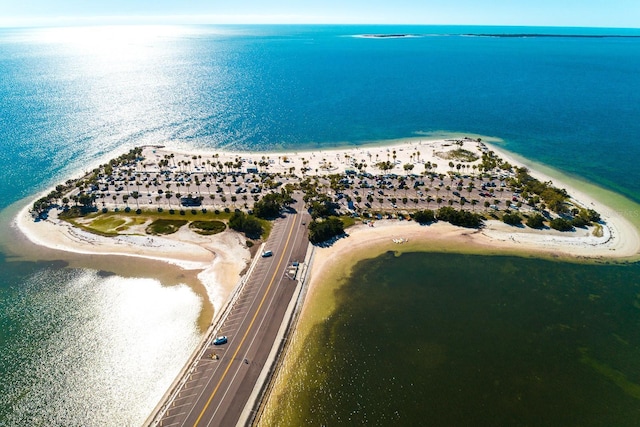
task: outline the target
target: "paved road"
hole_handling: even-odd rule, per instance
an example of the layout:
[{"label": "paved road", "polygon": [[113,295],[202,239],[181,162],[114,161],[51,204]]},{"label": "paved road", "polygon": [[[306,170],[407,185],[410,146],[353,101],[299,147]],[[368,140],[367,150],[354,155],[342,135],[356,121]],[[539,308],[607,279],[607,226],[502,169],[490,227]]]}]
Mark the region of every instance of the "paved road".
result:
[{"label": "paved road", "polygon": [[[191,369],[188,379],[157,425],[164,426],[235,426],[265,364],[288,305],[295,289],[296,282],[287,276],[293,261],[303,261],[308,244],[305,222],[310,219],[306,212],[288,214],[283,218],[276,221],[264,249],[273,251],[273,257],[259,259],[237,300],[216,335],[226,335],[229,340],[227,344],[217,346],[207,343],[208,348]],[[211,357],[214,352],[218,357],[217,361]]]}]

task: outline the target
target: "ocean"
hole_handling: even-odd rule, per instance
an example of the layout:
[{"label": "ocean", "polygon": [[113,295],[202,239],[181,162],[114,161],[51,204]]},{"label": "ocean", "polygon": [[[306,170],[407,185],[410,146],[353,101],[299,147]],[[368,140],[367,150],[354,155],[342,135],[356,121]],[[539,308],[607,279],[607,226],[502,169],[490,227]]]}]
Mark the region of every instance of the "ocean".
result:
[{"label": "ocean", "polygon": [[[161,144],[175,148],[265,150],[317,149],[453,133],[484,135],[501,138],[503,148],[640,202],[640,172],[635,164],[640,157],[640,30],[624,29],[485,27],[306,26],[125,26],[115,27],[0,29],[0,207],[7,215],[41,191],[139,144]],[[163,286],[160,280],[105,273],[103,269],[67,268],[65,263],[16,261],[8,251],[0,260],[0,322],[3,326],[0,344],[0,425],[140,425],[187,358],[199,337],[196,321],[201,302],[186,285]],[[365,38],[361,34],[410,34],[400,38]],[[124,351],[134,343],[152,336],[147,346]],[[562,282],[578,277],[569,273]],[[624,213],[637,218],[637,210]],[[152,307],[139,305],[158,300]]]}]

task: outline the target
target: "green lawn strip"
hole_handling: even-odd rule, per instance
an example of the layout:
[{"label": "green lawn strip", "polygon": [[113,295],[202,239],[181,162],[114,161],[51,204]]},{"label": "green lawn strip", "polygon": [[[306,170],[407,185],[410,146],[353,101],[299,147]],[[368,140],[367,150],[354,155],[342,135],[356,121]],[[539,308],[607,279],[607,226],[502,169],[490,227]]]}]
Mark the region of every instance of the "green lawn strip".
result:
[{"label": "green lawn strip", "polygon": [[116,231],[120,227],[126,224],[127,220],[123,218],[109,217],[100,217],[92,221],[89,225],[90,228],[106,233],[112,233]]},{"label": "green lawn strip", "polygon": [[352,216],[351,216],[344,215],[339,217],[342,222],[343,222],[345,230],[346,229],[356,224],[359,220],[358,220]]},{"label": "green lawn strip", "polygon": [[226,229],[226,225],[224,222],[217,220],[212,220],[210,221],[194,221],[189,224],[189,228],[195,232],[202,235],[212,235],[217,234],[222,232]]},{"label": "green lawn strip", "polygon": [[452,159],[453,159],[466,162],[472,162],[476,160],[479,158],[477,154],[471,151],[464,149],[460,148],[449,152],[449,153]]},{"label": "green lawn strip", "polygon": [[181,227],[185,225],[189,221],[182,219],[165,219],[161,218],[153,221],[146,229],[147,234],[161,235],[165,235],[172,234],[178,231]]},{"label": "green lawn strip", "polygon": [[[199,210],[184,210],[175,209],[171,211],[164,208],[160,213],[157,209],[149,210],[143,210],[139,213],[132,209],[128,212],[121,210],[110,210],[106,212],[98,211],[79,217],[91,221],[87,223],[80,223],[75,216],[60,217],[64,220],[79,228],[92,233],[109,237],[115,236],[132,225],[152,221],[145,231],[149,234],[171,234],[175,232],[182,226],[191,221],[202,223],[209,222],[226,224],[233,212],[210,210],[203,212]],[[258,218],[263,227],[262,240],[266,240],[270,234],[273,225],[271,221]],[[189,226],[193,231],[202,234],[217,234],[207,232],[205,228]]]},{"label": "green lawn strip", "polygon": [[116,236],[119,234],[117,231],[101,231],[100,229],[94,228],[89,225],[78,222],[75,218],[67,218],[63,220],[82,230],[90,233],[107,237],[111,237]]}]

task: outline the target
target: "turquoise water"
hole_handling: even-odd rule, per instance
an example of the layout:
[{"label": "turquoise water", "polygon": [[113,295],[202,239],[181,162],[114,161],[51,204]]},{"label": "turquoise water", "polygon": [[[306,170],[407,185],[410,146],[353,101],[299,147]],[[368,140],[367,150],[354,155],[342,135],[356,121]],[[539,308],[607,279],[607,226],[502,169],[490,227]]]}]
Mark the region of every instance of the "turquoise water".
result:
[{"label": "turquoise water", "polygon": [[[509,150],[579,176],[640,201],[639,142],[640,128],[640,38],[514,37],[469,37],[467,33],[516,33],[640,35],[640,30],[455,27],[279,26],[167,27],[0,29],[0,204],[0,210],[135,145],[161,143],[170,147],[221,148],[253,150],[312,148],[358,144],[392,138],[418,137],[440,131],[467,132],[502,137]],[[122,286],[128,291],[135,288],[135,279],[112,279],[82,270],[67,271],[56,265],[8,263],[0,258],[0,313],[14,325],[3,332],[0,353],[8,360],[25,358],[24,339],[33,355],[47,350],[52,342],[65,344],[52,361],[50,370],[65,373],[69,364],[87,357],[95,331],[82,329],[76,321],[58,324],[63,335],[51,334],[41,340],[41,324],[28,313],[51,310],[54,319],[75,316],[69,307],[87,309],[93,314],[121,300],[107,291],[103,299],[66,301],[41,297],[63,293],[88,276],[87,294]],[[61,392],[53,402],[35,391],[52,381],[46,370],[35,369],[37,358],[28,363],[1,367],[0,382],[14,385],[0,407],[0,422],[19,425],[34,419],[58,420],[41,408],[43,402],[65,413],[67,424],[104,425],[84,418],[79,394]],[[119,408],[118,390],[147,387],[134,376],[82,385],[101,397],[102,407]],[[193,340],[193,324],[186,322],[163,337],[159,349]],[[121,313],[114,311],[103,320],[131,340],[146,335],[148,329],[121,330]],[[394,40],[353,37],[371,33],[409,33],[421,36]],[[148,402],[127,406],[127,419],[136,420],[150,407]],[[162,367],[181,365],[167,352],[156,353]],[[98,369],[109,372],[122,361],[113,353],[109,363]],[[151,285],[149,292],[160,298],[174,291]],[[199,305],[192,301],[184,317],[195,320]],[[162,375],[151,376],[157,388],[162,389]],[[168,315],[176,309],[170,303],[162,308]],[[185,299],[192,293],[181,287]]]},{"label": "turquoise water", "polygon": [[302,355],[283,389],[284,395],[272,419],[279,420],[280,425],[481,426],[637,426],[640,412],[640,265],[626,266],[581,265],[519,258],[442,254],[388,254],[357,264],[348,283],[336,291],[337,310],[322,323],[314,327],[302,346]]},{"label": "turquoise water", "polygon": [[[497,136],[506,140],[508,148],[524,156],[588,178],[639,200],[637,160],[640,156],[636,135],[640,134],[638,107],[640,100],[640,38],[508,38],[455,36],[460,33],[619,33],[640,35],[640,30],[622,30],[456,27],[260,26],[256,27],[130,27],[111,29],[0,30],[0,81],[2,161],[16,166],[1,171],[2,207],[109,153],[143,143],[165,143],[170,146],[219,147],[249,149],[291,148],[341,143],[352,144],[445,130]],[[358,33],[425,33],[433,36],[399,39],[367,39],[350,37]]]}]

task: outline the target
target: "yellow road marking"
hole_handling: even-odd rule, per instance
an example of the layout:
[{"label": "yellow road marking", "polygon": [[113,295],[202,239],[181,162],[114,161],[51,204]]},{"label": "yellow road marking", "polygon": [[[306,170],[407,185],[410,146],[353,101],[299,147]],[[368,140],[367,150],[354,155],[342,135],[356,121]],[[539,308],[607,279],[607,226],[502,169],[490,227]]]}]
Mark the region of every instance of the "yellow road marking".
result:
[{"label": "yellow road marking", "polygon": [[274,282],[286,252],[286,249],[289,243],[296,222],[294,218],[292,226],[290,230],[279,261],[266,291],[239,345],[237,349],[231,358],[231,361],[223,373],[221,378],[207,401],[203,409],[199,415],[194,425],[194,427],[198,425],[214,396],[216,394],[231,366],[231,362],[235,359],[251,329],[264,302],[268,294],[270,289]]}]

